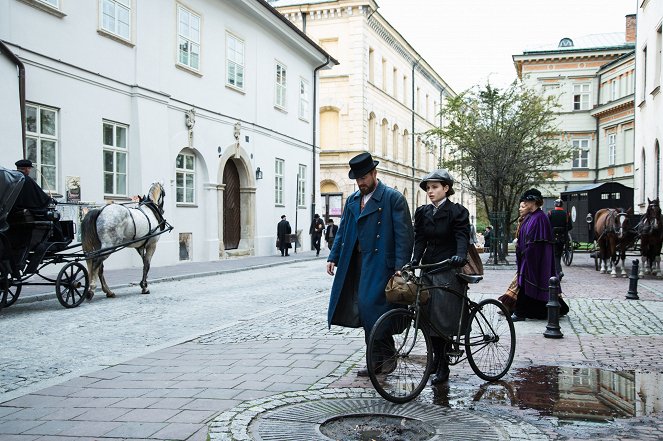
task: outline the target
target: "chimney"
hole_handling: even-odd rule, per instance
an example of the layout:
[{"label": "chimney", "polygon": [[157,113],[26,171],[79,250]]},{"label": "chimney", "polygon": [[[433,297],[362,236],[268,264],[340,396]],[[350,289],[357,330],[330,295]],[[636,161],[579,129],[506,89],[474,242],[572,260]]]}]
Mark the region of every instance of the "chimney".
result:
[{"label": "chimney", "polygon": [[636,14],[630,14],[625,16],[626,21],[625,38],[625,43],[635,43],[636,37]]}]

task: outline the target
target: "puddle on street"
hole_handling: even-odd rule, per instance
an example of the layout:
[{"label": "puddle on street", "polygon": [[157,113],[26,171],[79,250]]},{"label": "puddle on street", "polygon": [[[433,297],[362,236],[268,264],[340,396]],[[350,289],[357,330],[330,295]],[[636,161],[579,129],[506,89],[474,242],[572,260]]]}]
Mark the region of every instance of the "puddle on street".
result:
[{"label": "puddle on street", "polygon": [[482,407],[489,405],[502,405],[534,410],[542,416],[552,416],[564,421],[610,422],[615,419],[645,416],[663,410],[663,374],[628,371],[611,371],[594,368],[579,368],[548,366],[535,366],[521,369],[513,368],[507,377],[508,381],[481,384],[474,386],[454,384],[453,379],[450,384],[426,389],[422,396],[426,400],[442,406],[455,408]]}]

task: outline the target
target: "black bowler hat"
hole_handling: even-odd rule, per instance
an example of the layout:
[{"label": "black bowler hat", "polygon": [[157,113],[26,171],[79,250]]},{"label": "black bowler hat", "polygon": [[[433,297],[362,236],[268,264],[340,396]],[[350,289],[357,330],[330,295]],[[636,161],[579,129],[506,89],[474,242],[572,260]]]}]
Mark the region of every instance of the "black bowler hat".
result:
[{"label": "black bowler hat", "polygon": [[33,165],[31,161],[26,159],[20,159],[22,160],[18,160],[15,164],[16,167],[33,167]]},{"label": "black bowler hat", "polygon": [[364,176],[374,169],[379,163],[379,161],[374,161],[370,153],[364,152],[352,158],[349,163],[351,169],[348,175],[350,179],[355,179],[360,178]]},{"label": "black bowler hat", "polygon": [[543,197],[540,191],[536,189],[533,188],[526,191],[523,194],[520,199],[520,202],[527,201],[543,201]]}]

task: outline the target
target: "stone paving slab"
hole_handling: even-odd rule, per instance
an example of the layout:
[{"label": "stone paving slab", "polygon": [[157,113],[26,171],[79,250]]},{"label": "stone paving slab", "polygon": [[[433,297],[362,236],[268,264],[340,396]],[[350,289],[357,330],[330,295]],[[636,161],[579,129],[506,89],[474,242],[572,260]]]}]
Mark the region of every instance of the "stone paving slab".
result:
[{"label": "stone paving slab", "polygon": [[[177,345],[161,349],[102,370],[96,371],[0,404],[0,439],[44,440],[51,439],[168,439],[205,440],[209,425],[213,439],[248,439],[247,430],[253,415],[291,403],[327,397],[376,397],[369,381],[356,377],[356,370],[363,362],[364,345],[362,331],[326,326],[327,293],[320,293],[301,301],[298,307],[263,314]],[[637,304],[623,299],[629,280],[600,275],[577,258],[578,265],[568,268],[563,286],[572,312],[560,322],[566,338],[551,341],[542,337],[546,322],[529,321],[516,323],[518,342],[513,371],[537,364],[606,367],[630,369],[646,366],[657,372],[663,372],[663,358],[657,349],[663,334],[661,307],[663,283],[660,279],[644,279]],[[476,409],[506,427],[511,439],[573,439],[583,433],[598,435],[600,439],[663,439],[660,415],[641,417],[604,425],[601,430],[593,426],[577,433],[553,419],[506,405],[498,400],[485,398],[478,404],[466,400],[483,385],[465,363],[453,368],[450,385],[446,391],[427,388],[417,401]],[[487,271],[485,280],[471,291],[486,298],[501,295],[513,274],[505,271]],[[506,376],[507,383],[515,378]]]}]

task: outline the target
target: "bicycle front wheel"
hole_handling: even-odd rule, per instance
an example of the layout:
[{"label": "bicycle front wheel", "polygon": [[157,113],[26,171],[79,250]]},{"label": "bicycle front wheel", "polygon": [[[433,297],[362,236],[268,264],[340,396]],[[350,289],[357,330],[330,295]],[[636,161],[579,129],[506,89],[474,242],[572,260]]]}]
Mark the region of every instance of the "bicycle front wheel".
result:
[{"label": "bicycle front wheel", "polygon": [[486,299],[479,303],[470,313],[470,323],[465,336],[465,347],[468,361],[475,374],[486,381],[495,381],[503,377],[508,371],[513,361],[516,343],[515,330],[510,315],[502,303],[494,299]]},{"label": "bicycle front wheel", "polygon": [[425,387],[433,367],[433,356],[432,345],[427,326],[420,321],[417,327],[414,313],[406,309],[396,309],[383,314],[374,325],[370,334],[367,349],[367,364],[370,380],[377,392],[385,399],[395,403],[405,403],[415,398]]}]

